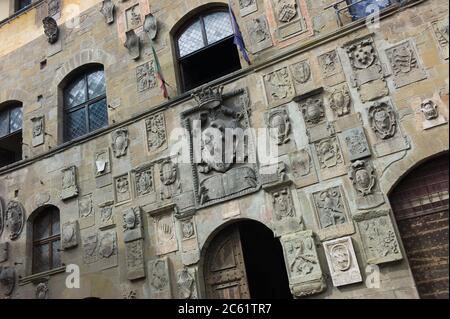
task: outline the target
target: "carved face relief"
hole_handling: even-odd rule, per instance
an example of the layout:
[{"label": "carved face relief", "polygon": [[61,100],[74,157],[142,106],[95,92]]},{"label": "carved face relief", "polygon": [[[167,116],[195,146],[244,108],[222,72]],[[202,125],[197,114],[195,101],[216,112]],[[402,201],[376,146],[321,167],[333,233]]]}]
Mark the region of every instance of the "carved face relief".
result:
[{"label": "carved face relief", "polygon": [[379,138],[385,140],[394,137],[396,133],[397,128],[397,124],[396,117],[395,113],[391,106],[385,103],[375,103],[369,110],[369,118],[372,128],[376,134]]},{"label": "carved face relief", "polygon": [[271,113],[268,119],[268,123],[269,131],[270,136],[276,141],[277,145],[287,144],[290,140],[289,136],[291,127],[290,124],[290,120],[286,110],[282,109],[284,110],[279,110]]},{"label": "carved face relief", "polygon": [[295,217],[295,208],[293,203],[292,196],[290,191],[288,188],[281,190],[272,194],[274,210],[274,213],[276,220],[280,221],[285,218],[291,217]]},{"label": "carved face relief", "polygon": [[301,109],[304,116],[305,122],[309,125],[313,125],[321,123],[325,118],[325,112],[323,104],[323,99],[321,95],[320,97],[310,98],[309,98],[301,105]]},{"label": "carved face relief", "polygon": [[9,239],[14,240],[18,239],[22,232],[24,226],[25,220],[25,213],[23,208],[20,203],[15,201],[10,201],[6,209],[6,226],[10,233]]},{"label": "carved face relief", "polygon": [[314,200],[321,228],[322,229],[347,223],[347,217],[346,208],[343,197],[340,187],[334,187],[321,192],[315,193],[313,195]]},{"label": "carved face relief", "polygon": [[295,64],[291,66],[292,74],[293,77],[296,82],[300,84],[303,84],[307,82],[311,79],[311,69],[308,61],[304,61]]},{"label": "carved face relief", "polygon": [[287,23],[293,20],[298,14],[298,12],[296,0],[275,0],[276,4],[276,10],[278,21],[282,23]]},{"label": "carved face relief", "polygon": [[125,156],[127,152],[129,145],[129,140],[128,129],[119,129],[112,133],[112,148],[114,152],[115,157],[118,158]]},{"label": "carved face relief", "polygon": [[341,151],[336,138],[329,138],[331,139],[326,139],[316,144],[316,149],[318,158],[322,169],[329,169],[335,167],[343,162]]},{"label": "carved face relief", "polygon": [[426,120],[431,121],[429,120],[433,120],[439,118],[439,114],[438,105],[433,101],[429,99],[423,102],[420,109],[424,116]]},{"label": "carved face relief", "polygon": [[149,117],[146,121],[147,138],[148,144],[148,148],[150,152],[154,152],[164,145],[166,141],[166,127],[165,118],[163,113],[159,113],[159,114]]},{"label": "carved face relief", "polygon": [[274,101],[282,100],[294,95],[294,89],[293,84],[290,78],[289,72],[287,68],[283,68],[268,74],[264,76],[264,78],[266,85],[267,92],[270,98]]},{"label": "carved face relief", "polygon": [[346,85],[339,89],[334,91],[330,96],[330,106],[331,108],[334,112],[336,116],[341,117],[350,114],[351,108],[351,100],[350,93]]},{"label": "carved face relief", "polygon": [[371,39],[366,39],[356,44],[352,45],[347,48],[347,52],[353,67],[356,69],[366,69],[373,65],[377,58],[376,51],[374,47],[373,40]]}]

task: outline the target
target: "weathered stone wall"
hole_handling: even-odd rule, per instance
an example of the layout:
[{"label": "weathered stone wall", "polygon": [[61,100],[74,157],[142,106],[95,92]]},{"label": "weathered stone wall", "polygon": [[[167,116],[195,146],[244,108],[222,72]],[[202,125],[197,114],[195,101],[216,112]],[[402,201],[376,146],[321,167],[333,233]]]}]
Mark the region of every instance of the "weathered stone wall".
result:
[{"label": "weathered stone wall", "polygon": [[[224,103],[245,118],[229,118],[243,127],[263,128],[284,121],[285,134],[276,138],[285,173],[265,175],[260,166],[242,165],[217,174],[220,179],[246,177],[255,180],[253,185],[240,184],[241,191],[226,190],[221,194],[203,194],[199,183],[209,183],[196,165],[175,162],[173,134],[199,116],[197,111],[206,107],[187,94],[178,95],[174,45],[171,37],[189,13],[211,1],[153,1],[152,6],[146,0],[117,2],[114,23],[106,24],[99,1],[63,1],[60,14],[54,16],[60,28],[59,40],[50,46],[39,22],[46,8],[39,7],[0,27],[0,104],[12,100],[22,101],[24,108],[24,161],[0,170],[0,198],[4,199],[4,212],[11,201],[22,204],[25,223],[17,238],[10,240],[10,229],[6,227],[0,237],[1,243],[9,242],[8,258],[0,265],[14,267],[17,280],[11,298],[34,298],[42,276],[31,276],[31,221],[40,208],[53,204],[60,209],[63,241],[65,231],[74,227],[77,235],[63,244],[62,263],[80,265],[82,277],[81,289],[66,289],[64,273],[50,274],[48,285],[50,298],[121,298],[133,291],[141,298],[175,298],[179,296],[176,275],[185,267],[198,274],[198,296],[204,297],[202,282],[202,257],[209,242],[218,229],[234,220],[249,219],[260,221],[270,227],[284,245],[287,263],[297,262],[286,247],[315,240],[310,254],[319,261],[308,274],[293,270],[289,275],[292,292],[299,296],[316,292],[315,298],[416,298],[417,292],[386,196],[400,178],[418,163],[431,156],[448,150],[448,36],[435,31],[448,25],[448,4],[442,0],[430,0],[388,12],[375,31],[356,23],[339,28],[332,10],[323,10],[331,1],[298,0],[301,17],[292,23],[280,23],[270,0],[257,0],[257,11],[241,16],[238,1],[232,2],[254,63],[239,73],[215,82],[224,86]],[[75,142],[62,144],[61,84],[72,71],[88,63],[98,63],[104,66],[107,88],[109,127]],[[138,92],[137,68],[152,60],[151,47],[142,34],[141,58],[134,62],[125,47],[125,11],[138,2],[143,16],[152,11],[160,23],[156,46],[172,99],[166,102],[157,87]],[[356,277],[348,278],[349,271],[333,271],[328,264],[330,241],[343,238],[341,247],[354,251],[362,277],[358,279],[358,265],[351,267]],[[151,280],[157,258],[169,265],[170,287],[155,288]],[[368,263],[381,266],[381,288],[369,290],[364,283]],[[44,117],[43,144],[33,147],[32,119]],[[265,20],[268,30],[262,40],[252,34],[258,16]],[[109,163],[107,171],[97,173],[95,163],[99,155]],[[80,16],[65,13],[64,7],[79,4]],[[113,249],[109,255],[99,248],[104,241]],[[117,137],[125,137],[126,144],[113,143]],[[123,218],[140,221],[128,225]],[[21,211],[16,205],[8,211]],[[381,231],[374,234],[372,226]]]}]

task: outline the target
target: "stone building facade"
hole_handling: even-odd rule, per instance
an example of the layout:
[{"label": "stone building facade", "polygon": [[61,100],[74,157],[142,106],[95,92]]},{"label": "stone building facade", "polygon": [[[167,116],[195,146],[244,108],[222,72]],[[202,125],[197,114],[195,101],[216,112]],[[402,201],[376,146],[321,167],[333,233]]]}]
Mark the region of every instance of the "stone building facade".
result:
[{"label": "stone building facade", "polygon": [[[334,298],[395,298],[448,297],[448,179],[432,164],[430,171],[442,179],[426,192],[401,206],[394,188],[413,170],[431,159],[448,157],[448,4],[445,0],[391,1],[370,24],[356,6],[329,0],[234,0],[230,3],[250,54],[251,66],[240,53],[237,67],[228,64],[230,48],[222,39],[230,36],[230,27],[228,1],[184,0],[35,0],[17,11],[16,1],[0,1],[0,115],[0,121],[8,124],[0,139],[0,295],[6,298],[238,298],[255,297]],[[440,222],[440,229],[408,229],[397,213],[415,207],[414,224]],[[208,39],[200,69],[194,60],[199,48],[193,40],[200,24]],[[223,142],[225,129],[244,130],[254,128],[244,141],[234,134],[232,146]],[[266,162],[261,139],[277,147],[278,157]],[[415,252],[430,246],[430,256],[419,256],[429,269],[413,262]],[[214,153],[224,149],[232,153],[232,161],[214,158]],[[162,95],[158,64],[167,84],[169,100]],[[71,287],[66,278],[79,272],[80,288]],[[199,76],[204,67],[218,72],[211,78]],[[75,113],[82,110],[91,114],[78,122]],[[215,51],[214,35],[225,48]],[[208,135],[208,128],[224,133],[220,136]],[[238,146],[249,154],[238,159]],[[70,91],[83,83],[87,90]],[[261,137],[268,127],[268,140]]]}]

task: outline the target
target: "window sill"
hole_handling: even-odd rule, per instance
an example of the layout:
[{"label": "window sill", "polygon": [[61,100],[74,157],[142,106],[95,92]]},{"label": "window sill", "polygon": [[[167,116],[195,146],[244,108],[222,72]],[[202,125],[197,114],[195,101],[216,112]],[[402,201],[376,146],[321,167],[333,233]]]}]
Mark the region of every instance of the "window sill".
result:
[{"label": "window sill", "polygon": [[66,271],[66,266],[62,266],[62,267],[57,268],[44,272],[24,277],[19,279],[19,285],[21,286],[26,285],[30,283],[36,284],[41,282],[43,281],[47,281],[51,278],[50,277],[61,273],[65,273]]}]

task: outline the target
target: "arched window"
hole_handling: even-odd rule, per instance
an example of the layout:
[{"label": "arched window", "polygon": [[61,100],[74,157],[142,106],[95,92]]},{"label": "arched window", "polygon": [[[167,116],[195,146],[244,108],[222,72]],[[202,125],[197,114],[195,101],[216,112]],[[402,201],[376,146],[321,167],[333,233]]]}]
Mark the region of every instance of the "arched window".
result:
[{"label": "arched window", "polygon": [[60,234],[60,217],[58,207],[50,206],[39,213],[33,221],[33,272],[34,274],[43,272],[61,267],[60,250],[61,247],[60,242],[61,237]]},{"label": "arched window", "polygon": [[22,159],[22,103],[13,101],[5,103],[4,106],[0,106],[0,167],[11,164]]},{"label": "arched window", "polygon": [[177,56],[179,65],[181,84],[184,92],[233,72],[241,69],[239,54],[236,47],[233,42],[233,30],[229,13],[228,8],[217,8],[215,9],[206,11],[196,16],[182,27],[176,37],[176,42]]},{"label": "arched window", "polygon": [[106,96],[106,88],[105,77],[103,69],[97,66],[84,71],[67,84],[64,89],[64,136],[64,141],[70,141],[102,128],[108,126],[108,116]]}]

